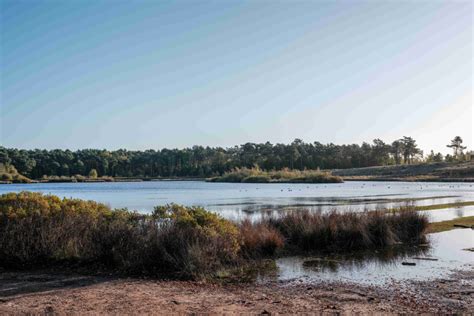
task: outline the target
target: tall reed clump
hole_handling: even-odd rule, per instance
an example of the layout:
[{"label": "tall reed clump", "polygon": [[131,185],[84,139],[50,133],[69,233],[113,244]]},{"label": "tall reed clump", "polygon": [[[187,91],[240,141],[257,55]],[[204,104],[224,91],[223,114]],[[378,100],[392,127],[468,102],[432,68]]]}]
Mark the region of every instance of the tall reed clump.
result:
[{"label": "tall reed clump", "polygon": [[405,210],[401,212],[388,214],[380,211],[359,213],[355,212],[340,213],[335,211],[327,213],[312,213],[308,211],[293,212],[281,217],[265,219],[269,225],[276,228],[286,239],[286,247],[291,250],[304,251],[333,251],[369,249],[380,248],[400,243],[414,244],[424,242],[424,233],[429,224],[427,217],[412,210]]},{"label": "tall reed clump", "polygon": [[241,250],[242,255],[247,258],[256,258],[276,255],[277,251],[283,248],[285,244],[285,239],[278,229],[271,225],[267,221],[263,221],[254,223],[247,219],[240,223],[240,233],[242,245]]}]

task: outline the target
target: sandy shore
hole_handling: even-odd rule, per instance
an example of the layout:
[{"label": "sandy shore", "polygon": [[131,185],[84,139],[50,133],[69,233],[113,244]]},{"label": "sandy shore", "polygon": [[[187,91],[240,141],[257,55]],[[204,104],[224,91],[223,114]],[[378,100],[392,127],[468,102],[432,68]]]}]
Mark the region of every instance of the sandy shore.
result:
[{"label": "sandy shore", "polygon": [[408,282],[404,284],[392,284],[382,287],[335,283],[308,284],[297,280],[289,282],[274,282],[263,284],[232,284],[228,285],[193,282],[95,277],[66,274],[4,272],[0,273],[0,314],[154,314],[231,313],[275,314],[282,313],[410,313],[441,313],[466,312],[474,310],[474,271],[455,274],[448,279],[426,282]]}]

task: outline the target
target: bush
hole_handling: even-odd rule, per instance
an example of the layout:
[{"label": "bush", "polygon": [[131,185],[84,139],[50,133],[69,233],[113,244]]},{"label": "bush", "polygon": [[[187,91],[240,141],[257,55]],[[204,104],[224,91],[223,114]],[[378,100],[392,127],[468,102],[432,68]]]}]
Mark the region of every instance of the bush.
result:
[{"label": "bush", "polygon": [[166,225],[169,232],[165,237],[162,243],[164,247],[163,249],[173,260],[173,265],[178,267],[176,268],[187,276],[192,275],[199,274],[203,271],[214,271],[220,267],[232,264],[237,261],[240,249],[239,232],[237,226],[231,222],[223,218],[200,207],[186,207],[174,204],[164,206],[156,207],[152,215],[152,217],[160,223]]},{"label": "bush", "polygon": [[11,193],[0,196],[0,266],[11,267],[51,266],[63,262],[78,262],[82,264],[101,265],[112,270],[132,274],[147,274],[183,278],[196,278],[215,273],[218,269],[238,262],[240,247],[239,231],[236,225],[220,217],[201,208],[188,208],[176,205],[170,205],[157,208],[151,217],[124,210],[112,210],[104,204],[74,199],[61,199],[55,196],[26,192]]},{"label": "bush", "polygon": [[249,258],[256,258],[268,256],[274,256],[276,252],[284,247],[285,241],[281,233],[274,227],[269,225],[268,222],[261,222],[253,223],[249,220],[244,220],[240,225],[240,233],[242,240],[242,254]]},{"label": "bush", "polygon": [[11,181],[13,180],[13,176],[11,174],[3,173],[1,174],[0,175],[0,180],[5,181]]}]

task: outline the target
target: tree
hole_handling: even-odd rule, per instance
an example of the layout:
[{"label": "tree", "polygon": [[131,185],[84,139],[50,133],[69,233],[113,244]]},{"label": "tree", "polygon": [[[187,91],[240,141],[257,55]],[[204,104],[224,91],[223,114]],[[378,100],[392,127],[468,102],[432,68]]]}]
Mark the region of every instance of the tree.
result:
[{"label": "tree", "polygon": [[443,155],[440,153],[435,154],[433,150],[432,149],[430,153],[426,158],[426,162],[442,162],[443,160]]},{"label": "tree", "polygon": [[422,154],[421,150],[417,147],[416,141],[413,138],[405,136],[400,140],[402,142],[403,146],[403,151],[404,163],[410,164],[413,162],[413,158],[417,155]]},{"label": "tree", "polygon": [[401,158],[404,150],[403,146],[403,142],[401,140],[397,140],[393,142],[392,142],[390,151],[395,161],[395,164],[401,164]]},{"label": "tree", "polygon": [[181,149],[169,149],[138,151],[132,151],[121,149],[115,151],[88,149],[74,151],[66,150],[22,150],[0,147],[0,163],[9,163],[17,168],[20,173],[35,179],[40,179],[43,175],[50,176],[70,176],[74,175],[89,176],[136,177],[164,177],[175,176],[206,177],[222,174],[235,168],[258,166],[265,170],[280,170],[284,168],[311,169],[336,169],[355,168],[389,164],[394,162],[400,164],[404,158],[405,163],[411,163],[414,157],[421,153],[412,138],[406,137],[389,145],[377,138],[371,143],[337,145],[332,143],[324,144],[318,142],[306,143],[300,139],[295,139],[291,144],[251,143],[226,148],[197,146]]},{"label": "tree", "polygon": [[89,177],[94,179],[98,177],[98,175],[96,169],[91,169],[89,173]]},{"label": "tree", "polygon": [[451,139],[451,144],[450,144],[446,146],[453,149],[454,157],[457,158],[461,155],[463,154],[463,150],[467,148],[464,146],[462,146],[463,141],[461,137],[460,136],[456,136],[452,141]]},{"label": "tree", "polygon": [[389,145],[385,144],[382,140],[378,139],[374,139],[373,142],[372,151],[373,161],[374,159],[376,165],[384,165],[388,163],[390,150],[391,149]]}]

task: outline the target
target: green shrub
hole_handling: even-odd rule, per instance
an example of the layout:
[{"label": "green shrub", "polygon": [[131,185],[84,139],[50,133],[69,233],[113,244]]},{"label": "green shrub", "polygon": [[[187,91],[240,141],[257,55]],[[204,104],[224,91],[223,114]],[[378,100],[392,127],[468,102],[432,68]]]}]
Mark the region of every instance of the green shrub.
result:
[{"label": "green shrub", "polygon": [[112,270],[132,274],[143,274],[182,278],[198,278],[215,273],[220,269],[234,264],[239,260],[240,250],[239,230],[236,225],[214,214],[197,207],[188,208],[176,205],[157,207],[152,216],[143,215],[122,209],[112,210],[103,204],[75,199],[64,199],[39,193],[23,192],[0,195],[0,266],[11,267],[52,266],[61,262],[76,262],[88,265],[101,265]]}]

